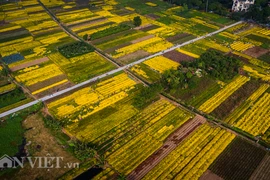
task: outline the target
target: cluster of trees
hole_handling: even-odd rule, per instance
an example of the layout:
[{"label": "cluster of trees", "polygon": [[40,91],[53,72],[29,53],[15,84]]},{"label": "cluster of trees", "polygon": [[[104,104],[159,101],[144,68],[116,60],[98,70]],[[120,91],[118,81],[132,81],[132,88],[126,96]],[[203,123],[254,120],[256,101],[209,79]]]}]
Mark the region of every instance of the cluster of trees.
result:
[{"label": "cluster of trees", "polygon": [[143,87],[140,91],[140,92],[135,95],[133,103],[134,107],[141,109],[148,105],[149,104],[157,98],[158,94],[162,91],[162,87],[160,83],[156,83],[146,87],[148,86]]},{"label": "cluster of trees", "polygon": [[218,14],[223,15],[227,15],[229,12],[229,10],[232,6],[232,0],[165,0],[167,1],[170,3],[171,3],[183,6],[183,7],[187,7],[188,9],[192,8],[202,10],[212,11]]},{"label": "cluster of trees", "polygon": [[266,24],[270,23],[270,18],[269,20],[270,14],[270,7],[268,5],[268,0],[256,0],[254,5],[253,5],[249,8],[248,12],[245,13],[241,12],[233,13],[233,15],[232,17],[236,18],[234,19],[239,19],[244,16],[247,19],[251,19],[257,22]]},{"label": "cluster of trees", "polygon": [[215,50],[210,50],[201,55],[200,58],[192,62],[184,62],[182,63],[183,67],[199,68],[200,69],[206,72],[212,76],[213,77],[220,80],[225,81],[233,78],[238,72],[238,70],[240,66],[240,61],[234,57],[226,56],[222,53]]},{"label": "cluster of trees", "polygon": [[179,87],[184,88],[191,88],[196,85],[195,78],[194,74],[191,69],[185,69],[181,68],[177,70],[172,69],[164,72],[164,73],[162,76],[161,83],[164,88],[165,89],[169,89],[170,91],[174,91],[178,89]]},{"label": "cluster of trees", "polygon": [[260,23],[266,23],[264,24],[270,23],[270,18],[269,20],[270,14],[270,9],[268,0],[256,0],[254,5],[253,5],[249,8],[248,12],[234,12],[230,14],[230,10],[232,7],[233,0],[164,0],[167,1],[167,2],[183,6],[184,8],[182,9],[186,10],[190,9],[190,8],[202,10],[213,11],[213,12],[223,16],[230,15],[231,18],[235,20],[240,20],[241,18],[250,19],[251,19]]},{"label": "cluster of trees", "polygon": [[226,56],[219,52],[214,50],[210,50],[203,54],[202,54],[200,58],[192,62],[182,62],[180,67],[176,70],[170,70],[166,71],[162,76],[161,82],[164,88],[171,90],[177,90],[179,87],[184,88],[191,88],[196,86],[196,81],[197,77],[206,74],[208,74],[214,78],[224,81],[231,79],[238,73],[238,69],[240,66],[240,61],[232,57]]},{"label": "cluster of trees", "polygon": [[86,43],[82,42],[76,42],[71,44],[65,45],[63,46],[58,48],[60,53],[66,57],[69,58],[84,54],[90,52],[94,51],[95,49],[90,45]]},{"label": "cluster of trees", "polygon": [[140,16],[137,16],[133,18],[133,22],[134,26],[138,27],[139,26],[142,24],[142,20],[141,20]]},{"label": "cluster of trees", "polygon": [[90,143],[83,142],[79,141],[73,141],[75,142],[68,144],[72,147],[73,151],[73,152],[78,159],[82,161],[87,160],[85,159],[93,158],[95,154],[95,150],[91,147]]}]

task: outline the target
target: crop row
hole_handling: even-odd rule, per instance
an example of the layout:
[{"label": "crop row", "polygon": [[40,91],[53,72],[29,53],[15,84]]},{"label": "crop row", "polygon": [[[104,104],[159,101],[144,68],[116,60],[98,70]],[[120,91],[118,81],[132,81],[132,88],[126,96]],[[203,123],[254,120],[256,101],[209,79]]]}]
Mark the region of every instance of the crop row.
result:
[{"label": "crop row", "polygon": [[224,101],[235,91],[244,84],[250,79],[244,76],[239,76],[230,83],[224,87],[225,88],[221,90],[211,98],[209,99],[203,104],[199,107],[199,110],[203,111],[206,113],[210,113]]},{"label": "crop row", "polygon": [[146,175],[143,179],[173,179],[171,178],[180,179],[198,179],[207,169],[211,164],[235,137],[236,136],[219,128],[213,128],[206,124],[203,125],[194,132],[186,139],[175,149],[165,158]]}]

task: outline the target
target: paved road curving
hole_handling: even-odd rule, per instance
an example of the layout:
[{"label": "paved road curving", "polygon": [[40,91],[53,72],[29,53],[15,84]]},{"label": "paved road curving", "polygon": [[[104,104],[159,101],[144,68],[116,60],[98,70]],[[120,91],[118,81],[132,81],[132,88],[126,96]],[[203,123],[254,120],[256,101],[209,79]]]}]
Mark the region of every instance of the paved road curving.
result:
[{"label": "paved road curving", "polygon": [[129,64],[118,68],[114,70],[108,72],[98,76],[90,79],[86,81],[69,88],[63,90],[51,95],[49,95],[29,103],[10,110],[0,114],[0,118],[4,117],[8,115],[12,114],[24,109],[32,106],[35,104],[36,104],[41,101],[43,102],[50,99],[54,98],[63,94],[69,92],[73,90],[84,86],[92,82],[94,82],[100,79],[114,74],[123,70],[127,68],[129,68],[135,65],[143,62],[154,57],[165,54],[166,53],[176,49],[192,43],[199,40],[209,37],[213,35],[221,32],[227,29],[242,23],[242,21],[240,21],[235,23],[224,27],[214,32],[208,34],[204,36],[199,37],[183,43],[174,46],[165,50],[154,54]]}]

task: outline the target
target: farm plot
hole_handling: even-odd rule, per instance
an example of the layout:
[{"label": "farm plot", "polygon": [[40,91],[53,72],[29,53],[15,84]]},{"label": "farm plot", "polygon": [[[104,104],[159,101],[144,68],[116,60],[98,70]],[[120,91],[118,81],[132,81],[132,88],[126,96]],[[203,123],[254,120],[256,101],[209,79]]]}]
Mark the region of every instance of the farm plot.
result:
[{"label": "farm plot", "polygon": [[257,136],[263,134],[267,131],[270,126],[270,95],[269,93],[265,93],[250,109],[246,111],[244,115],[236,122],[234,126],[245,131],[254,136]]},{"label": "farm plot", "polygon": [[151,82],[155,82],[158,81],[161,77],[161,76],[158,72],[154,71],[148,66],[143,63],[136,65],[131,68],[131,71],[147,81],[153,83]]},{"label": "farm plot", "polygon": [[224,119],[225,118],[236,108],[242,103],[256,90],[260,87],[260,83],[255,80],[251,80],[246,83],[238,89],[230,96],[215,109],[211,114],[220,119]]},{"label": "farm plot", "polygon": [[207,169],[213,162],[223,151],[230,143],[236,136],[219,128],[213,128],[206,124],[200,126],[197,130],[188,136],[184,141],[180,143],[178,147],[174,150],[156,166],[142,179],[173,179],[199,179],[200,177]]},{"label": "farm plot", "polygon": [[[124,174],[128,174],[154,152],[161,147],[163,141],[168,135],[174,131],[192,117],[191,114],[181,109],[179,109],[164,100],[160,100],[153,104],[148,107],[139,114],[135,116],[134,122],[138,127],[133,126],[133,131],[126,134],[127,137],[132,136],[132,133],[137,134],[133,139],[129,141],[120,148],[112,153],[107,159],[110,164],[120,172]],[[118,140],[119,145],[117,146],[122,145]],[[124,141],[128,140],[126,137]],[[140,149],[137,148],[139,145]],[[115,149],[114,147],[111,149]],[[159,109],[159,111],[156,110]]]},{"label": "farm plot", "polygon": [[232,82],[227,85],[221,90],[216,94],[205,102],[199,107],[199,111],[200,110],[206,113],[210,113],[216,108],[230,96],[234,93],[233,92],[240,88],[243,85],[250,79],[244,76],[239,76],[232,81]]},{"label": "farm plot", "polygon": [[250,95],[250,97],[234,110],[224,121],[232,125],[234,125],[237,121],[238,118],[242,117],[247,110],[252,107],[255,102],[266,92],[269,87],[269,85],[267,84],[262,84],[257,90]]},{"label": "farm plot", "polygon": [[114,58],[118,58],[129,54],[134,52],[138,50],[144,50],[150,53],[154,53],[167,49],[172,46],[174,45],[170,43],[166,41],[165,41],[161,38],[157,37],[153,37],[153,38],[137,43],[115,50],[117,51],[112,55]]},{"label": "farm plot", "polygon": [[252,48],[251,48],[243,52],[243,53],[253,57],[257,58],[264,55],[265,54],[270,50],[268,50],[257,46]]},{"label": "farm plot", "polygon": [[250,178],[250,180],[254,180],[258,179],[263,180],[267,180],[270,175],[269,172],[270,174],[270,168],[269,170],[270,164],[270,156],[268,155],[266,155],[263,160],[262,160],[260,164],[254,172]]},{"label": "farm plot", "polygon": [[177,68],[180,64],[169,59],[163,56],[160,56],[153,58],[146,61],[142,63],[131,68],[131,70],[135,73],[148,81],[153,82],[154,82],[160,79],[162,73],[164,73],[164,71],[171,69],[177,69]]},{"label": "farm plot", "polygon": [[106,72],[115,68],[115,65],[114,65],[100,55],[95,52],[89,52],[89,53],[70,58],[68,59],[63,56],[59,53],[55,53],[50,55],[49,56],[50,59],[61,67],[61,68],[72,82],[77,83],[84,81],[99,74],[105,73]]},{"label": "farm plot", "polygon": [[224,179],[249,179],[260,163],[264,157],[266,153],[265,151],[239,138],[236,138],[212,164],[209,169],[214,173]]},{"label": "farm plot", "polygon": [[181,88],[174,93],[173,92],[173,96],[180,99],[184,101],[188,104],[192,105],[192,106],[197,108],[214,95],[221,89],[220,85],[213,79],[211,77],[207,77],[207,76],[203,78],[194,77],[194,81],[196,82],[196,85],[190,88],[184,89]]},{"label": "farm plot", "polygon": [[181,63],[183,61],[193,61],[195,58],[182,53],[175,50],[168,52],[163,55],[163,56],[176,62]]},{"label": "farm plot", "polygon": [[17,88],[13,90],[6,93],[0,95],[0,110],[1,112],[6,109],[12,107],[16,107],[18,103],[19,104],[24,103],[27,101],[27,97],[26,96],[21,89]]},{"label": "farm plot", "polygon": [[48,106],[53,115],[54,115],[60,120],[65,119],[69,119],[75,122],[99,111],[107,107],[128,96],[127,92],[137,84],[127,76],[127,75],[123,73],[116,76],[96,84],[92,87],[84,88],[65,97],[55,101],[48,104]]},{"label": "farm plot", "polygon": [[61,21],[65,23],[68,23],[80,20],[83,20],[84,21],[94,16],[95,16],[89,9],[85,8],[86,9],[82,9],[70,11],[57,13],[56,15],[60,20]]}]

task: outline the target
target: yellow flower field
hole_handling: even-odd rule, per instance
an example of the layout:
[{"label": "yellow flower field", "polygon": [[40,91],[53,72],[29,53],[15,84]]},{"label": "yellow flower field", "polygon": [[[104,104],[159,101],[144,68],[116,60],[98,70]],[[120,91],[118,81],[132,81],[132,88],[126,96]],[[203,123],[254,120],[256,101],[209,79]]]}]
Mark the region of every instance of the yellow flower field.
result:
[{"label": "yellow flower field", "polygon": [[16,88],[16,85],[12,83],[4,86],[2,86],[0,88],[0,94],[2,94],[6,92],[8,92]]},{"label": "yellow flower field", "polygon": [[225,86],[225,87],[212,97],[202,104],[198,109],[206,113],[210,113],[223,102],[235,91],[248,81],[250,79],[244,76],[239,76],[230,83]]},{"label": "yellow flower field", "polygon": [[200,56],[196,54],[186,51],[182,49],[175,49],[179,52],[195,58],[199,58]]},{"label": "yellow flower field", "polygon": [[234,43],[230,45],[233,50],[240,51],[241,52],[246,50],[252,47],[253,47],[253,45],[248,43],[245,44],[245,43],[238,41],[234,42]]},{"label": "yellow flower field", "polygon": [[257,136],[263,134],[267,131],[270,126],[270,95],[269,93],[265,93],[246,113],[243,116],[236,124],[235,126],[249,133],[254,136]]},{"label": "yellow flower field", "polygon": [[157,56],[159,57],[155,57],[144,62],[144,64],[148,65],[151,68],[159,72],[160,73],[162,73],[167,70],[172,69],[177,69],[177,68],[180,64],[169,59],[163,56]]},{"label": "yellow flower field", "polygon": [[170,47],[174,45],[166,41],[159,37],[154,37],[147,40],[142,41],[138,43],[134,44],[121,48],[115,51],[118,52],[114,55],[113,56],[114,58],[118,58],[120,57],[136,51],[142,49],[146,50],[148,52],[153,53],[161,51]]},{"label": "yellow flower field", "polygon": [[270,75],[268,74],[263,74],[259,72],[255,69],[249,66],[245,65],[243,66],[243,70],[247,71],[249,74],[250,75],[256,78],[259,78],[265,81],[270,81]]},{"label": "yellow flower field", "polygon": [[228,123],[228,124],[235,125],[236,120],[242,116],[250,107],[254,105],[254,104],[258,99],[258,98],[262,96],[266,90],[270,87],[269,84],[263,84],[252,94],[251,95],[245,102],[242,108],[240,105],[239,108],[238,108],[231,113],[224,121]]},{"label": "yellow flower field", "polygon": [[[60,119],[78,112],[82,111],[85,113],[79,117],[84,118],[124,98],[128,96],[126,92],[136,84],[136,82],[130,79],[126,74],[122,73],[123,74],[118,75],[107,80],[105,80],[91,87],[84,88],[70,95],[58,100],[53,102],[48,105],[49,109]],[[67,103],[69,102],[74,102],[71,104]]]},{"label": "yellow flower field", "polygon": [[49,89],[57,86],[65,83],[69,81],[66,79],[63,80],[58,82],[51,85],[45,87],[36,91],[32,92],[33,95],[35,95],[44,91],[48,90]]},{"label": "yellow flower field", "polygon": [[20,74],[15,77],[16,80],[23,83],[27,86],[29,86],[43,81],[59,75],[63,74],[61,70],[57,66],[53,64],[50,64],[43,67],[38,68],[31,71],[29,71],[25,73]]},{"label": "yellow flower field", "polygon": [[[202,125],[189,136],[174,149],[167,157],[162,160],[145,176],[144,176],[143,180],[162,179],[174,179],[171,177],[175,177],[175,179],[199,179],[200,177],[208,168],[214,161],[225,149],[232,141],[236,136],[220,128],[214,128],[206,124]],[[209,138],[213,136],[215,138]]]},{"label": "yellow flower field", "polygon": [[141,76],[147,79],[149,78],[145,72],[141,69],[139,65],[136,65],[132,67],[131,70]]}]

